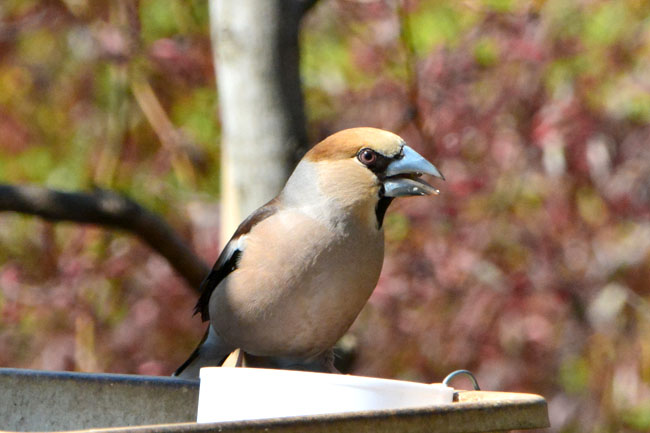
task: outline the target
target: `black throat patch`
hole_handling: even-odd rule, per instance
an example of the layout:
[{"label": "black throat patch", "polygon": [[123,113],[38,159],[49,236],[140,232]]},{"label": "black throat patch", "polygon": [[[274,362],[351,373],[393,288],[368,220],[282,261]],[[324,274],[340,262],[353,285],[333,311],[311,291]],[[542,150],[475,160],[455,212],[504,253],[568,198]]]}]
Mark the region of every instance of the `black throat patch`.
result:
[{"label": "black throat patch", "polygon": [[383,191],[383,186],[380,192],[380,198],[377,203],[375,211],[377,220],[378,227],[377,225],[378,230],[382,228],[384,218],[387,210],[393,199],[392,197],[384,197],[382,193]]}]

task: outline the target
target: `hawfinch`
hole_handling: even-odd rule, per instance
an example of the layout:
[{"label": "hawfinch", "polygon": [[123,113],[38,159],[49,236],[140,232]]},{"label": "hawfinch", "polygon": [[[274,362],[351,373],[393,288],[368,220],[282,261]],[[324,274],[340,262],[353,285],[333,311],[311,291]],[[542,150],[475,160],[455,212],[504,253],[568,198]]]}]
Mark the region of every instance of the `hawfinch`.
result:
[{"label": "hawfinch", "polygon": [[194,311],[210,324],[202,342],[190,357],[173,375],[195,379],[200,367],[221,364],[230,353],[237,349],[253,356],[331,362],[331,349],[353,323],[377,284],[384,257],[384,241],[382,224],[386,210],[395,197],[437,194],[437,190],[419,178],[423,173],[445,179],[437,168],[407,145],[402,138],[390,132],[372,128],[352,128],[335,133],[312,148],[298,164],[279,195],[253,213],[240,224],[201,286],[201,294]]}]

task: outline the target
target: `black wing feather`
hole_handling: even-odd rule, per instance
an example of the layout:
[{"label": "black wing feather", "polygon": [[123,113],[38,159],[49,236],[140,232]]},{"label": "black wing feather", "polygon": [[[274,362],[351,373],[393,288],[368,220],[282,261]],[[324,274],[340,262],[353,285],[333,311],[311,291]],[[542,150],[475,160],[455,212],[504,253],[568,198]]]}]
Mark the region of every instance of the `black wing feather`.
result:
[{"label": "black wing feather", "polygon": [[201,293],[194,310],[194,314],[201,313],[201,319],[206,322],[209,318],[209,301],[212,293],[219,283],[229,274],[236,269],[238,260],[241,254],[241,250],[237,249],[230,251],[226,247],[208,275],[203,281],[199,289]]},{"label": "black wing feather", "polygon": [[201,284],[199,290],[201,294],[195,307],[194,314],[200,313],[203,321],[209,320],[209,304],[210,298],[214,290],[222,280],[237,268],[242,250],[234,247],[235,244],[241,236],[249,233],[256,224],[277,212],[278,208],[274,199],[254,212],[242,222],[222,252],[208,275]]}]

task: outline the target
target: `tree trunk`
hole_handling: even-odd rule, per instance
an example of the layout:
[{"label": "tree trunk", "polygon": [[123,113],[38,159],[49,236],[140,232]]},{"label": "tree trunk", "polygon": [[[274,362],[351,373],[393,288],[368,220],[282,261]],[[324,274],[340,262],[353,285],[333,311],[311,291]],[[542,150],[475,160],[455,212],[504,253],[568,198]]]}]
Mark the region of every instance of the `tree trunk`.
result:
[{"label": "tree trunk", "polygon": [[284,184],[295,164],[306,150],[307,143],[303,102],[299,72],[299,52],[298,37],[300,20],[304,11],[304,2],[287,0],[210,0],[211,32],[216,72],[222,133],[221,154],[222,240],[227,240],[244,217],[276,195]]}]

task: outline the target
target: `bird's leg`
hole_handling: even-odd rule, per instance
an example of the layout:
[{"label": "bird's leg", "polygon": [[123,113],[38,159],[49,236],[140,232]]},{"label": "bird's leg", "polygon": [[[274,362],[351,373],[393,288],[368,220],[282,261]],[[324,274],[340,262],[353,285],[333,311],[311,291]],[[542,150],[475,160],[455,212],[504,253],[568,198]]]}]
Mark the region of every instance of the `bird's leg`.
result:
[{"label": "bird's leg", "polygon": [[343,374],[335,367],[335,354],[333,349],[329,349],[323,353],[319,356],[320,361],[322,364],[323,368],[325,368],[327,372],[337,374]]},{"label": "bird's leg", "polygon": [[240,349],[236,349],[226,358],[221,366],[224,367],[244,367],[248,366],[246,360],[245,353]]}]

